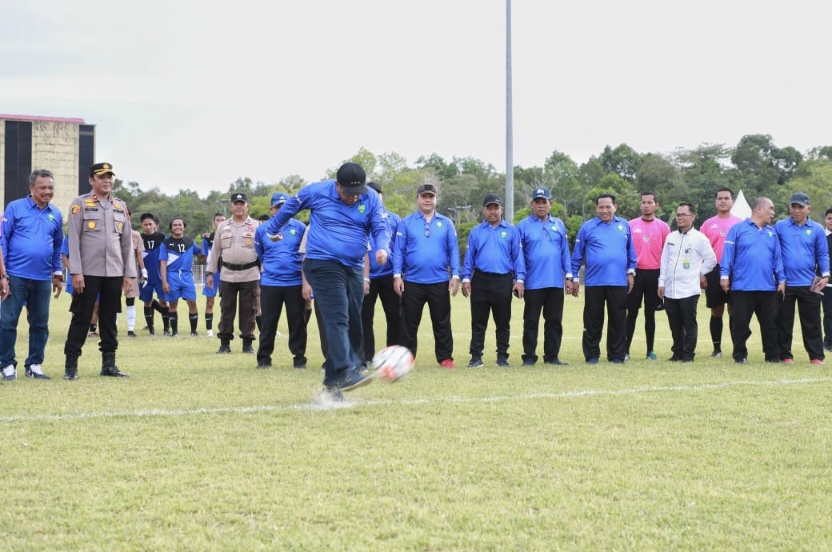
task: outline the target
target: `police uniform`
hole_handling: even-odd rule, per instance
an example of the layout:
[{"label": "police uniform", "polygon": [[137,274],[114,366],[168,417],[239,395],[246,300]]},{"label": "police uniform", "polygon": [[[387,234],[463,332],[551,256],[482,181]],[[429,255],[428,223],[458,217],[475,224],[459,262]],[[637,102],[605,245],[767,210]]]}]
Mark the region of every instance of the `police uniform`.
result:
[{"label": "police uniform", "polygon": [[[103,355],[102,375],[113,376],[124,376],[115,366],[115,353],[118,347],[116,317],[121,307],[121,295],[124,278],[137,278],[136,265],[134,259],[130,224],[125,202],[111,195],[104,201],[91,192],[78,197],[71,203],[69,211],[68,230],[70,275],[84,275],[84,291],[74,290],[70,310],[73,314],[65,344],[66,366],[65,379],[77,378],[77,361],[87,337],[89,324],[97,297],[99,297],[99,333],[101,337],[99,348]],[[112,173],[111,165],[103,162],[92,166],[91,173],[96,175]]]},{"label": "police uniform", "polygon": [[[219,337],[222,343],[221,350],[228,345],[233,338],[234,319],[239,306],[239,317],[240,335],[244,345],[244,351],[248,352],[254,340],[255,318],[258,305],[260,272],[258,259],[255,247],[255,232],[260,222],[248,216],[243,222],[236,222],[232,216],[217,226],[215,240],[207,261],[207,274],[214,274],[222,267],[220,284],[221,302],[221,317]],[[244,194],[232,194],[232,201],[247,201]]]}]

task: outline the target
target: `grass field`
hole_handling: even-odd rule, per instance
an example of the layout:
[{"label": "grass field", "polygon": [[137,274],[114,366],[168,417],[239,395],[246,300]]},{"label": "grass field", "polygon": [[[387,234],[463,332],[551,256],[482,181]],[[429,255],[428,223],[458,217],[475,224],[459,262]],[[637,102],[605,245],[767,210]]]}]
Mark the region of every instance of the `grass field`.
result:
[{"label": "grass field", "polygon": [[[132,379],[100,378],[97,343],[87,342],[77,382],[62,381],[68,297],[53,301],[53,327],[44,368],[51,382],[21,378],[26,348],[25,328],[17,340],[21,380],[0,384],[0,489],[0,545],[5,550],[612,550],[820,550],[832,548],[832,382],[829,366],[810,366],[798,338],[794,366],[764,364],[756,326],[748,366],[708,358],[707,311],[701,305],[699,358],[693,365],[644,360],[643,328],[639,327],[629,364],[586,366],[580,352],[582,299],[566,299],[563,367],[520,368],[522,302],[514,301],[511,369],[495,367],[493,325],[489,328],[484,369],[466,369],[470,333],[468,303],[455,297],[453,316],[457,370],[444,370],[434,364],[428,314],[423,320],[416,372],[395,386],[378,382],[350,394],[346,408],[324,409],[312,401],[321,379],[317,332],[310,322],[309,370],[292,370],[283,320],[274,369],[258,370],[253,356],[242,356],[238,339],[232,355],[216,356],[217,338],[123,337],[118,364]],[[668,359],[670,343],[665,315],[657,314],[659,359]]]}]

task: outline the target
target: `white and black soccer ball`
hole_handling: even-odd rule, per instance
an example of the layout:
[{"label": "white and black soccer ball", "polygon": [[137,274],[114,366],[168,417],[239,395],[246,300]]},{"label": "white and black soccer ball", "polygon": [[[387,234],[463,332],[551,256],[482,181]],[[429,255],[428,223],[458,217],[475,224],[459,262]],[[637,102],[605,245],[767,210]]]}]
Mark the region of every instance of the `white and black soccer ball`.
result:
[{"label": "white and black soccer ball", "polygon": [[395,382],[404,378],[413,370],[415,362],[414,356],[408,348],[400,345],[394,345],[385,348],[378,352],[374,357],[372,361],[375,377],[387,382]]}]

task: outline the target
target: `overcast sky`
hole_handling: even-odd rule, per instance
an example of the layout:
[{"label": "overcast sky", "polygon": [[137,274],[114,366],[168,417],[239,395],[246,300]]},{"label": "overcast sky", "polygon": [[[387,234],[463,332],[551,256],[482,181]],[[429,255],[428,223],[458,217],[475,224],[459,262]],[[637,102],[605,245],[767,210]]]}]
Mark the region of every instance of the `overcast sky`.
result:
[{"label": "overcast sky", "polygon": [[[97,127],[97,160],[113,162],[119,177],[174,194],[180,188],[225,190],[238,176],[271,183],[294,173],[313,181],[363,147],[377,154],[397,151],[412,165],[420,155],[473,156],[505,172],[505,0],[328,0],[207,2],[191,0],[149,0],[128,3],[93,0],[0,0],[0,113],[81,118]],[[587,1],[513,0],[514,164],[540,167],[553,150],[565,151],[578,163],[624,141],[639,152],[665,152],[706,143],[736,144],[743,134],[770,133],[777,145],[801,149],[831,144],[829,5],[820,1],[612,0]]]}]

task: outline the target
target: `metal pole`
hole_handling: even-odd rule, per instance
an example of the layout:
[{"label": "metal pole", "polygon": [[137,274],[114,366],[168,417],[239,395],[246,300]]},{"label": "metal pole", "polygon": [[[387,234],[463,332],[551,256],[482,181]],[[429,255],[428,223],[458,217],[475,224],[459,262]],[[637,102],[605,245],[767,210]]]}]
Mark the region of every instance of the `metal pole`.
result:
[{"label": "metal pole", "polygon": [[513,222],[514,208],[513,142],[513,120],[512,97],[512,65],[511,42],[511,0],[506,0],[506,175],[504,219],[509,222]]}]

